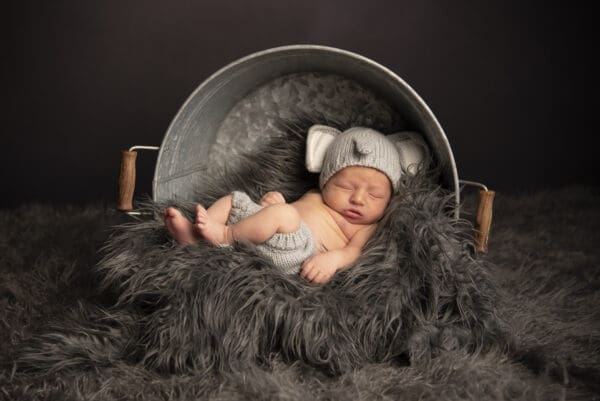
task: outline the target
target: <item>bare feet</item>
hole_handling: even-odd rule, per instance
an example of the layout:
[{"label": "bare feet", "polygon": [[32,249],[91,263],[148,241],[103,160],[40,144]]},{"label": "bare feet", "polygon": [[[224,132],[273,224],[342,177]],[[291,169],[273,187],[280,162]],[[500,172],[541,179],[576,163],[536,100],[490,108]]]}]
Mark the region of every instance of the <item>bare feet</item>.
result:
[{"label": "bare feet", "polygon": [[200,205],[196,205],[196,222],[195,227],[200,235],[208,241],[215,245],[231,245],[233,242],[233,236],[231,228],[210,217],[206,209]]},{"label": "bare feet", "polygon": [[164,212],[163,219],[168,231],[171,235],[179,244],[184,245],[193,244],[199,241],[198,234],[196,233],[192,224],[187,218],[182,215],[180,211],[172,207],[168,207]]}]

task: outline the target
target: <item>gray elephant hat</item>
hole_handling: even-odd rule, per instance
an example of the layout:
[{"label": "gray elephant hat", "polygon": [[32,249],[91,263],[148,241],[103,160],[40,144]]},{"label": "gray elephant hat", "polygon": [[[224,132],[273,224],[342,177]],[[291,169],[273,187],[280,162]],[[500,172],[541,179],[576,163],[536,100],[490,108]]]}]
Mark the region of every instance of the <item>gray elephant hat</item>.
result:
[{"label": "gray elephant hat", "polygon": [[399,189],[400,179],[403,172],[411,174],[415,173],[421,164],[427,151],[427,147],[421,136],[413,132],[402,132],[387,136],[373,129],[364,127],[354,127],[342,132],[332,127],[321,125],[314,125],[309,130],[307,139],[306,162],[307,169],[312,172],[320,172],[319,185],[321,190],[333,175],[345,167],[358,166],[374,168],[385,174],[389,179],[395,192]]}]

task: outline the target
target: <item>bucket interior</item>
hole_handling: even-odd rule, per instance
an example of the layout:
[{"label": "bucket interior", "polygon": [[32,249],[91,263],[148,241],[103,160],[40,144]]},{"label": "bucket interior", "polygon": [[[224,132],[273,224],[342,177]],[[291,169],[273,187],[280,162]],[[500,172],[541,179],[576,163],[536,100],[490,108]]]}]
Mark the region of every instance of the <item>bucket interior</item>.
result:
[{"label": "bucket interior", "polygon": [[414,130],[423,134],[431,148],[437,163],[442,166],[442,185],[455,192],[458,205],[457,177],[456,169],[450,148],[442,129],[429,109],[416,93],[403,81],[385,68],[361,56],[336,49],[313,46],[291,46],[270,50],[252,55],[231,64],[211,76],[189,97],[172,122],[163,140],[158,158],[153,185],[153,196],[156,201],[171,199],[191,200],[194,193],[202,190],[203,180],[212,170],[236,163],[236,154],[251,152],[257,149],[271,137],[283,134],[276,123],[280,119],[288,120],[300,115],[322,115],[328,120],[372,127],[388,134],[401,130]]}]

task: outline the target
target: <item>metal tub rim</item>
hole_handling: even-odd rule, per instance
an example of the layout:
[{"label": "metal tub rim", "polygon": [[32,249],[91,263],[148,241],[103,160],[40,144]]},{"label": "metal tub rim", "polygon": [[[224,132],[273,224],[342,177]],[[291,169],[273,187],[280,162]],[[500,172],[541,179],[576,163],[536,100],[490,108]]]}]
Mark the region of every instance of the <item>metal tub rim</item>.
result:
[{"label": "metal tub rim", "polygon": [[343,59],[354,66],[366,69],[361,73],[369,79],[376,76],[382,80],[390,80],[385,84],[390,84],[388,89],[393,92],[390,97],[404,95],[417,116],[417,120],[428,125],[428,129],[423,133],[434,147],[434,155],[443,159],[443,170],[445,174],[445,183],[454,193],[456,207],[455,214],[458,215],[458,206],[460,202],[459,180],[456,165],[449,142],[439,122],[425,101],[401,78],[390,69],[370,59],[359,54],[333,47],[307,44],[299,44],[271,48],[253,53],[229,63],[215,72],[202,82],[188,97],[179,110],[169,126],[161,144],[154,174],[153,185],[153,197],[155,201],[165,197],[161,187],[165,180],[162,175],[169,156],[172,159],[178,155],[167,155],[168,151],[177,153],[177,139],[183,120],[187,119],[196,105],[206,106],[213,97],[234,81],[228,78],[238,79],[256,71],[257,65],[287,55],[313,54],[322,58],[318,60],[334,57]]}]

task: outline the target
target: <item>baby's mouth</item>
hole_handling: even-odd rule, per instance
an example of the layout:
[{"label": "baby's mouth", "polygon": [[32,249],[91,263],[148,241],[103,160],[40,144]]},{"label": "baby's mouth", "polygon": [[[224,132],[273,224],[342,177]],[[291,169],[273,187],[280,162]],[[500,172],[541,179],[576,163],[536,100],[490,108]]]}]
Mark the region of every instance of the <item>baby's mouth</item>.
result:
[{"label": "baby's mouth", "polygon": [[362,217],[362,213],[359,210],[352,208],[348,209],[344,209],[343,211],[343,214],[345,217],[354,219]]}]

